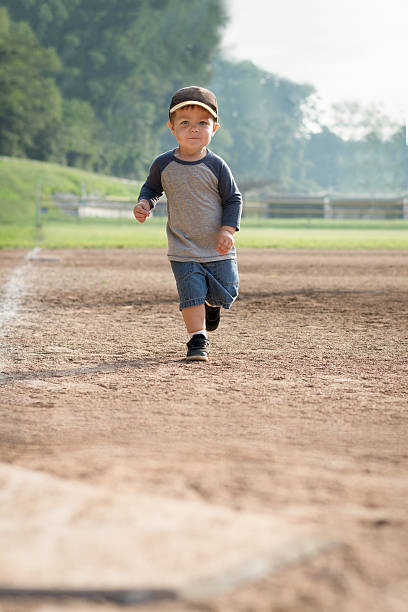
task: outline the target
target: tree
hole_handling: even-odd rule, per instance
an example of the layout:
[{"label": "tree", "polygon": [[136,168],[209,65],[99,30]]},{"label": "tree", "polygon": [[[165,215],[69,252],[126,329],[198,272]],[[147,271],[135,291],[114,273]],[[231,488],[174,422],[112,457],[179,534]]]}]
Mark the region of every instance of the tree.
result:
[{"label": "tree", "polygon": [[0,153],[4,155],[17,156],[29,156],[39,159],[47,159],[55,153],[55,134],[60,128],[62,119],[61,96],[54,78],[60,69],[60,63],[54,51],[41,46],[27,24],[19,26],[9,20],[7,12],[3,7],[0,12],[0,30],[2,34],[0,41]]},{"label": "tree", "polygon": [[[215,63],[215,74],[210,85],[217,95],[220,107],[220,119],[222,130],[217,133],[213,142],[213,149],[222,155],[226,153],[233,170],[242,180],[257,178],[263,186],[266,179],[273,190],[292,190],[298,188],[304,179],[302,168],[303,140],[299,137],[303,118],[302,111],[302,103],[314,91],[311,86],[297,84],[261,69],[249,61],[232,62],[219,57]],[[222,132],[226,133],[220,144],[218,139]]]},{"label": "tree", "polygon": [[356,102],[333,105],[331,124],[331,128],[321,125],[321,131],[308,136],[304,159],[309,163],[308,176],[326,189],[336,192],[366,195],[380,195],[399,194],[408,188],[408,153],[404,141],[403,128],[395,123],[378,108],[372,105],[365,107]]},{"label": "tree", "polygon": [[96,162],[98,155],[98,128],[93,110],[91,106],[88,102],[72,98],[74,99],[63,100],[63,119],[62,128],[59,135],[58,140],[59,149],[63,156],[63,162],[70,166],[78,166],[87,169],[91,169]]},{"label": "tree", "polygon": [[69,0],[3,0],[13,18],[28,21],[43,44],[55,48],[62,63],[62,69],[58,76],[58,82],[65,99],[80,99],[92,105],[99,127],[98,144],[100,153],[94,168],[119,174],[142,176],[153,155],[158,152],[160,132],[165,129],[168,103],[173,90],[184,85],[209,81],[211,61],[218,48],[221,30],[226,21],[223,0],[191,0],[187,3],[182,0]]},{"label": "tree", "polygon": [[331,105],[331,111],[333,116],[332,121],[332,129],[345,140],[360,140],[364,138],[369,134],[375,134],[378,139],[383,140],[395,132],[398,126],[395,121],[389,118],[379,105],[374,104],[364,105],[356,101],[346,101]]},{"label": "tree", "polygon": [[344,143],[341,138],[331,131],[327,126],[323,126],[320,132],[313,134],[306,140],[305,159],[311,161],[307,171],[308,175],[316,184],[329,191],[335,191],[339,189],[341,181],[340,174],[340,160],[344,151],[343,147]]}]

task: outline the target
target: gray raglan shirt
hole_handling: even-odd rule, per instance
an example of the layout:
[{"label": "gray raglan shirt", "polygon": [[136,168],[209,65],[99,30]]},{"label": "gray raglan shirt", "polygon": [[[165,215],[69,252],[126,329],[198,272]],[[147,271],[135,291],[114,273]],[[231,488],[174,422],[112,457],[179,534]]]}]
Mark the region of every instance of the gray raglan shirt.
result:
[{"label": "gray raglan shirt", "polygon": [[176,261],[197,261],[202,263],[235,258],[235,246],[223,256],[216,251],[216,242],[219,229],[223,225],[239,228],[242,206],[242,198],[229,167],[219,156],[210,151],[200,160],[191,162],[178,159],[171,150],[156,158],[152,165],[147,179],[141,189],[139,199],[147,199],[152,209],[164,191],[167,198],[167,207],[168,219],[167,226],[168,248],[168,259]]}]

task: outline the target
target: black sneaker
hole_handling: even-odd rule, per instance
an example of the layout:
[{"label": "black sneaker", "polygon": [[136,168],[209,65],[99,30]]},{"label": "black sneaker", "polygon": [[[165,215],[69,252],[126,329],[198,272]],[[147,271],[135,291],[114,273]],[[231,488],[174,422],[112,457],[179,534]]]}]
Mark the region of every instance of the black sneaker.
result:
[{"label": "black sneaker", "polygon": [[220,315],[221,307],[217,306],[211,306],[206,303],[205,302],[206,324],[206,331],[212,331],[216,330],[219,324],[220,320]]},{"label": "black sneaker", "polygon": [[208,357],[209,343],[208,339],[202,334],[197,334],[192,336],[192,337],[187,344],[188,349],[186,359],[189,360],[204,361],[208,361]]}]

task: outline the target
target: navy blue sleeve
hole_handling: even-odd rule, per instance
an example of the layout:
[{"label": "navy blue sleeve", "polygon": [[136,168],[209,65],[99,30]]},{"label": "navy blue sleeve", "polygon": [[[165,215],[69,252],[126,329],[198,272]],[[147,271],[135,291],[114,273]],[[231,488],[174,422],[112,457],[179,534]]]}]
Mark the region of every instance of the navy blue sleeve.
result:
[{"label": "navy blue sleeve", "polygon": [[225,162],[223,162],[220,172],[218,186],[223,209],[222,220],[222,225],[234,227],[239,231],[242,211],[242,196],[237,186],[231,171]]},{"label": "navy blue sleeve", "polygon": [[156,159],[150,168],[149,174],[146,180],[141,189],[138,200],[144,199],[148,200],[150,205],[151,209],[156,205],[159,199],[163,193],[163,188],[161,180],[161,168],[159,163],[157,159]]},{"label": "navy blue sleeve", "polygon": [[210,151],[206,158],[204,158],[204,162],[218,179],[218,187],[223,211],[221,224],[234,227],[239,231],[242,211],[242,196],[238,188],[230,169],[223,159]]}]

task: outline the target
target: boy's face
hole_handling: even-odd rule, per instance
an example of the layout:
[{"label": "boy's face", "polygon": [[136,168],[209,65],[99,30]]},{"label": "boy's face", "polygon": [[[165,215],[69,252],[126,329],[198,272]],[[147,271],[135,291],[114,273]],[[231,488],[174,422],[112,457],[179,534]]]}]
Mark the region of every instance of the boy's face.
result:
[{"label": "boy's face", "polygon": [[192,155],[197,154],[203,150],[209,143],[213,135],[219,127],[210,113],[205,109],[199,106],[187,106],[178,110],[172,114],[171,119],[167,124],[172,134],[176,137],[181,153]]}]

